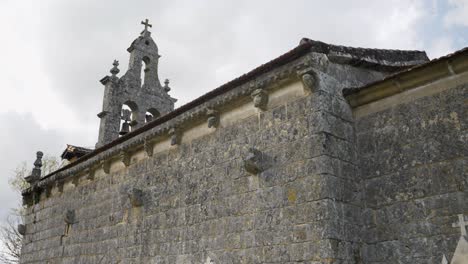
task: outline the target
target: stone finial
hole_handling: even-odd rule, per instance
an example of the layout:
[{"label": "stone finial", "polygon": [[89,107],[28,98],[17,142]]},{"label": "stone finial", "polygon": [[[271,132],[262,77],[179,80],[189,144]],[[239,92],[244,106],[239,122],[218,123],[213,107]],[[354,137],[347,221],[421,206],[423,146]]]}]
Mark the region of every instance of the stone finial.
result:
[{"label": "stone finial", "polygon": [[118,68],[119,64],[118,60],[114,60],[113,65],[112,63],[113,67],[114,68],[111,68],[110,72],[112,75],[112,77],[114,77],[121,71]]},{"label": "stone finial", "polygon": [[169,79],[165,79],[164,83],[164,87],[163,88],[166,93],[170,91],[171,89],[169,86]]},{"label": "stone finial", "polygon": [[145,152],[146,152],[148,157],[149,157],[153,156],[154,148],[154,142],[153,142],[149,140],[145,140],[144,143],[143,147],[144,147]]},{"label": "stone finial", "polygon": [[142,190],[136,188],[132,188],[132,189],[128,191],[128,195],[131,203],[133,207],[139,207],[143,205],[143,197],[144,195]]},{"label": "stone finial", "polygon": [[41,174],[41,168],[43,164],[42,163],[43,152],[39,151],[36,154],[36,159],[34,163],[34,167],[30,176],[25,177],[25,179],[28,183],[33,184],[40,180]]},{"label": "stone finial", "polygon": [[120,159],[125,166],[128,167],[130,165],[131,159],[131,154],[129,152],[125,151],[121,151],[119,155],[120,157]]},{"label": "stone finial", "polygon": [[244,167],[246,171],[252,174],[256,174],[262,171],[262,153],[258,150],[254,148],[250,148],[248,153],[245,159],[244,160]]},{"label": "stone finial", "polygon": [[17,230],[19,234],[24,236],[26,233],[26,226],[23,224],[18,224],[17,229]]},{"label": "stone finial", "polygon": [[251,94],[253,101],[255,107],[260,109],[265,110],[268,102],[268,95],[266,91],[262,89],[255,89]]},{"label": "stone finial", "polygon": [[64,221],[68,224],[74,224],[76,219],[75,218],[75,211],[73,210],[67,210],[65,213],[64,217]]},{"label": "stone finial", "polygon": [[180,143],[180,137],[179,133],[176,128],[171,128],[168,133],[171,138],[171,145],[176,145]]},{"label": "stone finial", "polygon": [[207,121],[208,123],[208,128],[217,127],[219,123],[219,115],[217,111],[213,109],[209,108],[206,113],[208,117]]}]

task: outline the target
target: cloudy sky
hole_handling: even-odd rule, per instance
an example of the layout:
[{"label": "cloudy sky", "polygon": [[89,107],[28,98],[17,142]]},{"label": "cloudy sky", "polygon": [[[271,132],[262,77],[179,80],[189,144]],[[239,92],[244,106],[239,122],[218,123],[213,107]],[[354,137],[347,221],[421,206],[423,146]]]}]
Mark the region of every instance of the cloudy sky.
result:
[{"label": "cloudy sky", "polygon": [[216,0],[178,1],[140,1],[48,0],[34,1],[0,0],[0,87],[2,102],[0,109],[0,221],[5,219],[9,208],[16,206],[20,197],[8,188],[7,180],[20,161],[27,161],[32,166],[35,151],[40,150],[52,155],[59,155],[67,143],[93,147],[97,139],[98,121],[96,114],[101,110],[103,87],[98,81],[107,74],[114,59],[121,61],[121,73],[126,70],[128,59],[126,49],[142,29],[140,21],[148,17],[153,25],[151,31],[162,55],[159,66],[160,79],[170,78],[171,95],[179,100],[179,106],[275,57],[295,47],[303,37],[340,45],[380,48],[426,50],[431,59],[468,46],[468,0],[388,0],[382,1],[360,0],[320,0],[257,1],[247,0],[225,1]]}]

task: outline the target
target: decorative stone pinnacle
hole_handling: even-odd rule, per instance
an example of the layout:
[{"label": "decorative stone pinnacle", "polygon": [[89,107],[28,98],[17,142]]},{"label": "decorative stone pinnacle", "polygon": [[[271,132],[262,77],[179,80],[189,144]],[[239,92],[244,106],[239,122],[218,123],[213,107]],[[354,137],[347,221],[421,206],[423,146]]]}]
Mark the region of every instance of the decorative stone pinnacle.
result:
[{"label": "decorative stone pinnacle", "polygon": [[43,152],[39,151],[36,154],[36,159],[34,163],[34,169],[33,167],[32,172],[30,176],[25,177],[25,180],[32,185],[36,183],[40,179],[41,175],[41,168],[43,164],[42,163]]},{"label": "decorative stone pinnacle", "polygon": [[34,163],[34,165],[36,169],[40,169],[42,166],[42,162],[43,152],[39,151],[36,154],[36,159]]},{"label": "decorative stone pinnacle", "polygon": [[169,92],[171,89],[169,86],[169,79],[165,79],[164,83],[165,85],[164,86],[164,90],[165,92]]},{"label": "decorative stone pinnacle", "polygon": [[114,60],[113,64],[113,68],[110,71],[110,73],[113,75],[111,76],[115,76],[121,71],[118,68],[119,64],[118,60]]}]

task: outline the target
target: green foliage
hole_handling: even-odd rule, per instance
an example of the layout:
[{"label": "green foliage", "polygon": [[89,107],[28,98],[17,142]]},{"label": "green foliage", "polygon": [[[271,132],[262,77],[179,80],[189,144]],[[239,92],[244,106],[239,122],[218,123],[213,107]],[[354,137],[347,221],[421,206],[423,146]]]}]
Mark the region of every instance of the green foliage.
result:
[{"label": "green foliage", "polygon": [[[9,183],[12,189],[20,192],[25,189],[29,187],[29,185],[24,178],[30,174],[32,170],[33,166],[28,164],[28,163],[24,161],[18,165],[14,171],[13,175],[9,178]],[[41,176],[45,176],[58,169],[60,165],[60,161],[57,157],[45,154],[42,160],[43,165],[41,169]]]},{"label": "green foliage", "polygon": [[[0,263],[19,263],[19,257],[21,252],[22,238],[17,229],[17,225],[21,222],[22,216],[24,216],[25,209],[22,205],[17,208],[12,208],[12,213],[8,218],[6,222],[0,222]],[[20,192],[30,185],[23,179],[32,172],[33,165],[24,161],[17,166],[9,180],[10,187],[14,190]],[[41,176],[45,176],[58,169],[60,165],[59,159],[57,157],[45,154],[42,160],[43,165],[41,169]]]}]

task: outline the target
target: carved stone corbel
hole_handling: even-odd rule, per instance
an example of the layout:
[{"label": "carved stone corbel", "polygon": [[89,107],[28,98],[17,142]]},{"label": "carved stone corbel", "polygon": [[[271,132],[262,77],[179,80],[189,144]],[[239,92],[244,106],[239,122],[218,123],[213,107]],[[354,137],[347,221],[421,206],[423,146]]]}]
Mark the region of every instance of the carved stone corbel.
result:
[{"label": "carved stone corbel", "polygon": [[59,193],[63,193],[64,186],[64,182],[62,181],[56,181],[55,185],[57,189],[57,190]]},{"label": "carved stone corbel", "polygon": [[77,187],[79,183],[79,178],[80,177],[77,176],[73,177],[73,178],[71,182],[75,187]]},{"label": "carved stone corbel", "polygon": [[253,100],[254,106],[262,110],[266,110],[266,108],[268,101],[268,96],[267,92],[263,89],[256,89],[251,93],[251,97]]},{"label": "carved stone corbel", "polygon": [[213,109],[209,108],[211,109],[207,109],[206,113],[208,118],[207,119],[208,126],[209,128],[216,127],[219,125],[219,115],[217,111]]},{"label": "carved stone corbel", "polygon": [[180,136],[178,130],[175,128],[171,128],[168,133],[171,138],[171,145],[176,145],[180,143]]},{"label": "carved stone corbel", "polygon": [[75,218],[75,211],[73,210],[68,210],[65,212],[64,219],[65,223],[70,224],[70,225],[75,223],[76,219]]},{"label": "carved stone corbel", "polygon": [[145,151],[148,157],[152,157],[154,152],[154,147],[155,143],[149,140],[145,140],[144,143],[143,148],[144,146],[144,151]]},{"label": "carved stone corbel", "polygon": [[256,174],[262,171],[263,170],[262,165],[262,161],[263,161],[262,157],[262,153],[258,150],[254,148],[250,148],[248,153],[245,159],[244,160],[244,167],[246,171],[252,174]]},{"label": "carved stone corbel", "polygon": [[101,166],[104,172],[104,173],[108,174],[110,173],[110,169],[111,161],[109,160],[102,160],[101,162]]},{"label": "carved stone corbel", "polygon": [[131,154],[127,151],[121,151],[119,155],[120,159],[125,166],[128,167],[130,165],[131,159]]},{"label": "carved stone corbel", "polygon": [[87,180],[91,180],[91,181],[95,179],[95,169],[93,168],[88,168],[86,172],[87,172],[86,180],[87,178]]},{"label": "carved stone corbel", "polygon": [[310,91],[313,92],[316,90],[317,82],[317,76],[313,69],[310,67],[308,68],[307,68],[297,72],[298,76],[300,77],[304,87],[305,88]]},{"label": "carved stone corbel", "polygon": [[139,189],[135,188],[131,188],[133,189],[129,190],[128,195],[131,203],[133,207],[139,207],[143,205],[143,191]]}]

